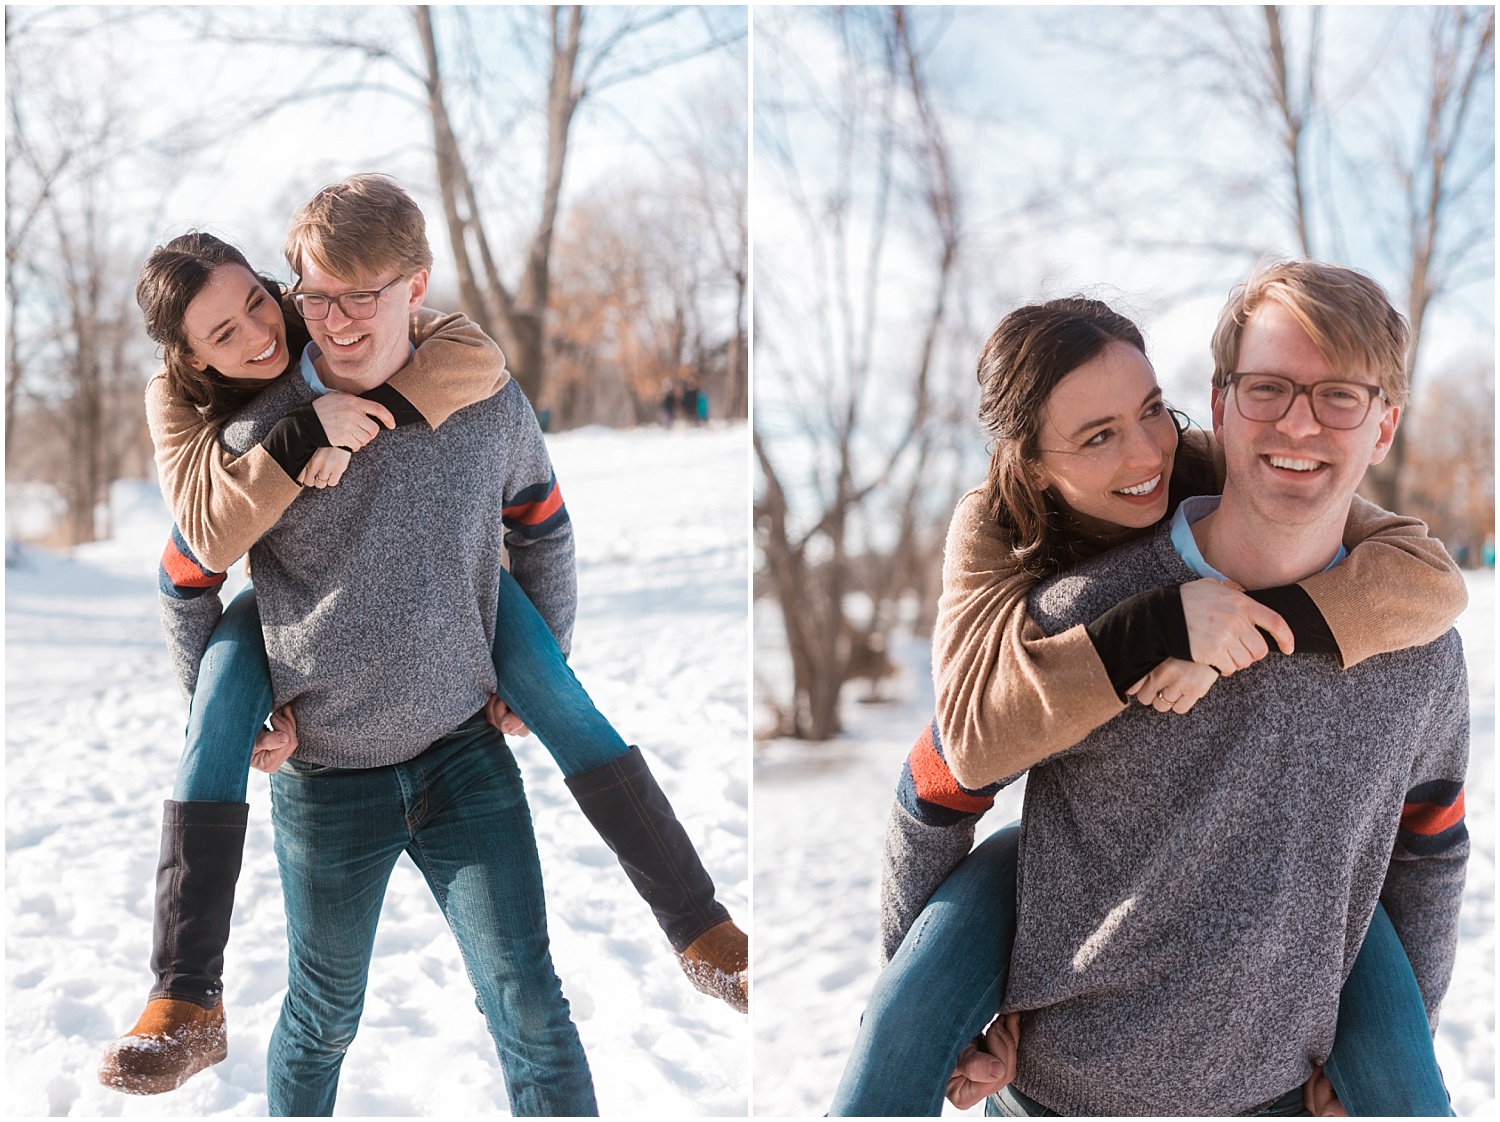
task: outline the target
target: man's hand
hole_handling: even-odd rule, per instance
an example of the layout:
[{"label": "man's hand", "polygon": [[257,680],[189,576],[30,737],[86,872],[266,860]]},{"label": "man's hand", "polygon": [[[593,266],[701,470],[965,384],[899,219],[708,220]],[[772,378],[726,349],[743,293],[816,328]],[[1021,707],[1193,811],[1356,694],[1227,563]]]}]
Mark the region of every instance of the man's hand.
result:
[{"label": "man's hand", "polygon": [[317,449],[296,480],[300,485],[321,488],[337,486],[351,459],[351,453],[343,448],[324,447]]},{"label": "man's hand", "polygon": [[1153,707],[1159,712],[1186,713],[1204,696],[1220,676],[1214,666],[1168,658],[1126,691],[1128,696],[1134,696],[1140,704]]},{"label": "man's hand", "polygon": [[967,1109],[1008,1084],[1015,1076],[1017,1051],[1019,1039],[1019,1013],[995,1017],[982,1036],[964,1047],[959,1055],[956,1070],[948,1080],[946,1098],[958,1109]]},{"label": "man's hand", "polygon": [[485,708],[486,717],[491,726],[507,735],[525,737],[529,735],[529,729],[508,707],[497,695],[492,695]]},{"label": "man's hand", "polygon": [[267,773],[275,773],[297,747],[296,721],[290,704],[274,710],[271,715],[272,730],[263,730],[257,735],[252,754],[252,767]]},{"label": "man's hand", "polygon": [[338,391],[332,391],[318,397],[312,405],[332,446],[357,451],[377,435],[382,424],[387,428],[395,428],[394,417],[387,408],[379,403]]},{"label": "man's hand", "polygon": [[1320,1066],[1315,1066],[1313,1073],[1304,1085],[1304,1106],[1312,1116],[1347,1116],[1347,1112],[1343,1107],[1331,1083]]},{"label": "man's hand", "polygon": [[1232,582],[1205,578],[1182,584],[1180,592],[1193,661],[1213,666],[1226,677],[1266,656],[1270,649],[1257,629],[1262,627],[1271,634],[1284,654],[1293,654],[1294,638],[1290,627],[1279,614],[1247,596],[1241,586]]}]

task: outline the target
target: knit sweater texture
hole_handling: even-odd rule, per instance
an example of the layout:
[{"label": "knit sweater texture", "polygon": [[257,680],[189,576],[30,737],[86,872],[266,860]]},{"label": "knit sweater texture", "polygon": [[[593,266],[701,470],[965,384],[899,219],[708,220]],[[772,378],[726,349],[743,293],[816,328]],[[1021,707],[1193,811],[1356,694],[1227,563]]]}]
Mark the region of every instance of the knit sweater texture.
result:
[{"label": "knit sweater texture", "polygon": [[[206,572],[222,572],[249,549],[303,490],[259,442],[233,455],[219,441],[220,420],[206,418],[190,403],[172,395],[164,370],[157,373],[146,386],[146,411],[161,488],[177,524],[181,553]],[[412,315],[408,329],[417,354],[385,384],[400,393],[435,429],[457,410],[492,395],[510,379],[498,346],[475,324],[460,314],[420,309]]]},{"label": "knit sweater texture", "polygon": [[[1267,658],[1219,683],[1185,716],[1133,706],[1070,749],[1029,770],[1020,847],[1019,920],[1003,1010],[1023,1012],[1017,1087],[1064,1115],[1234,1115],[1299,1086],[1330,1051],[1341,989],[1378,900],[1383,901],[1407,951],[1433,1024],[1451,973],[1468,842],[1461,814],[1468,749],[1468,690],[1458,633],[1451,631],[1425,646],[1374,656],[1342,671],[1333,657]],[[1059,634],[1133,593],[1193,578],[1162,528],[1147,540],[1111,552],[1037,588],[1029,598],[1029,617],[1044,634]]]},{"label": "knit sweater texture", "polygon": [[[989,809],[999,788],[1033,764],[1067,748],[1125,708],[1082,624],[1048,636],[1027,615],[1027,598],[1038,580],[1017,567],[1007,538],[985,509],[982,490],[971,491],[961,500],[950,523],[933,657],[937,715],[910,752],[899,779],[881,868],[880,959],[888,962],[934,889],[966,854],[977,818]],[[1430,642],[1449,630],[1468,601],[1462,573],[1420,520],[1392,514],[1356,496],[1342,538],[1350,552],[1343,564],[1300,581],[1338,640],[1342,664],[1352,667],[1374,655]],[[955,764],[945,728],[960,740],[961,765]],[[1202,434],[1190,431],[1183,439],[1202,440]]]},{"label": "knit sweater texture", "polygon": [[[354,457],[338,488],[306,491],[249,551],[277,706],[293,703],[298,720],[299,760],[343,767],[378,767],[412,758],[479,710],[496,686],[491,655],[503,539],[510,555],[511,572],[567,652],[577,603],[572,530],[535,416],[519,386],[511,381],[499,393],[455,413],[435,432],[418,424],[382,433]],[[313,392],[295,369],[285,374],[223,426],[221,442],[231,456],[243,455],[286,413],[313,400]],[[193,599],[161,598],[170,649],[188,691],[220,609],[217,588]]]}]

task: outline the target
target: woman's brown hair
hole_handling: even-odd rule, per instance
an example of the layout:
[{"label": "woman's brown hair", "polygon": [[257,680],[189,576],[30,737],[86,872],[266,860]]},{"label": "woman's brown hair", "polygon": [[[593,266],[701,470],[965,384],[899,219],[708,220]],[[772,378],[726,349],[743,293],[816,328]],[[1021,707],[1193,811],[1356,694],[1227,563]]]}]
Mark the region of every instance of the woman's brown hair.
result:
[{"label": "woman's brown hair", "polygon": [[[255,272],[243,254],[235,247],[210,234],[196,231],[180,236],[155,249],[140,268],[135,296],[144,316],[147,335],[161,346],[169,389],[174,396],[192,403],[204,416],[217,417],[233,411],[259,384],[249,388],[229,381],[211,367],[199,371],[191,365],[192,349],[184,324],[186,309],[221,265],[238,265],[257,278],[273,299],[281,301],[282,289],[279,283]],[[296,354],[292,321],[288,319],[288,352]]]},{"label": "woman's brown hair", "polygon": [[1066,375],[1099,355],[1111,342],[1121,342],[1145,353],[1144,339],[1134,323],[1099,300],[1075,296],[1018,308],[1003,318],[981,351],[977,373],[981,389],[979,419],[993,441],[986,491],[988,511],[1011,539],[1013,556],[1024,569],[1040,577],[1050,576],[1077,559],[1078,534],[1054,500],[1038,485],[1033,468],[1039,455],[1038,439],[1043,408],[1053,391]]}]

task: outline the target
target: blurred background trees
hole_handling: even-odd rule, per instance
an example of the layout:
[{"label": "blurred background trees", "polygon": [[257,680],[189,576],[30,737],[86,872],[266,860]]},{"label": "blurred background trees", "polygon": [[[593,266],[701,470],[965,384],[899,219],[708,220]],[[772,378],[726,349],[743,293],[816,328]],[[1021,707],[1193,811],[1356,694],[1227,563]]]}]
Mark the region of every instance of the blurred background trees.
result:
[{"label": "blurred background trees", "polygon": [[1465,564],[1493,563],[1494,11],[1487,7],[1328,8],[1263,6],[1109,9],[757,9],[755,82],[757,683],[760,733],[821,739],[837,732],[842,687],[881,671],[873,651],[902,629],[925,639],[936,600],[944,528],[958,494],[982,480],[987,450],[975,418],[974,362],[989,330],[1014,305],[1083,290],[1140,321],[1167,397],[1202,424],[1208,421],[1209,334],[1228,290],[1262,257],[1320,257],[1372,274],[1413,322],[1411,401],[1394,451],[1364,487],[1378,503],[1425,519]]},{"label": "blurred background trees", "polygon": [[436,263],[429,303],[463,310],[502,343],[512,371],[550,428],[655,422],[664,384],[697,387],[714,419],[748,414],[747,119],[747,14],[744,7],[229,8],[12,8],[7,10],[7,533],[37,531],[65,508],[52,539],[76,543],[106,532],[108,482],[151,470],[140,397],[155,363],[133,299],[134,274],[152,246],[191,228],[208,228],[239,244],[260,269],[289,280],[279,243],[292,209],[323,184],[360,170],[393,173],[427,210]]}]

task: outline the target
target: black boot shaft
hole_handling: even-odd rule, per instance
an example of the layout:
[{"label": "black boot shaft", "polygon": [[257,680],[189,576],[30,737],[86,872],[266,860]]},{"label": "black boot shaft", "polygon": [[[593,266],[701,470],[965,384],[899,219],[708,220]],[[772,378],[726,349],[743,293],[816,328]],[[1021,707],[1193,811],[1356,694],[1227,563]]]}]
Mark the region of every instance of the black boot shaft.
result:
[{"label": "black boot shaft", "polygon": [[151,997],[171,997],[211,1008],[220,1001],[225,947],[228,941],[236,883],[241,867],[248,812],[248,803],[165,801],[157,880],[151,969],[157,978]]}]

